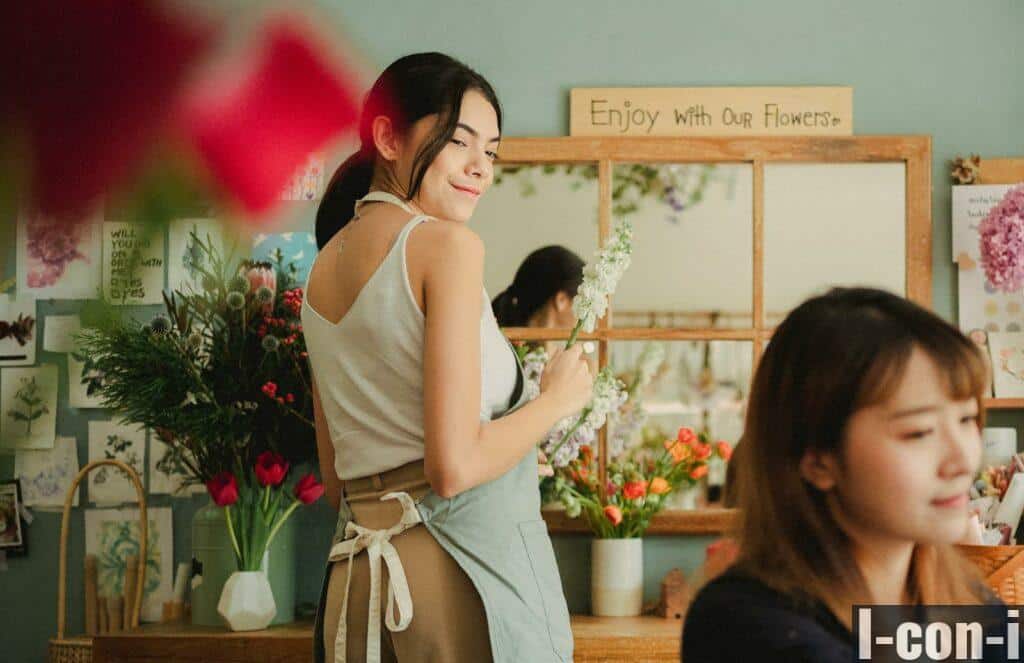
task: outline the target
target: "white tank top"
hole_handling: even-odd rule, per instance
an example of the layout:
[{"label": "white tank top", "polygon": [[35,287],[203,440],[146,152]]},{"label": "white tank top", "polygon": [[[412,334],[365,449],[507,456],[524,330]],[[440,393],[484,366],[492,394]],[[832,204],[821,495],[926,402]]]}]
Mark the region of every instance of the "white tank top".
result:
[{"label": "white tank top", "polygon": [[[409,285],[405,249],[409,233],[420,223],[433,220],[418,214],[401,229],[381,264],[363,287],[341,321],[333,323],[316,312],[304,297],[301,318],[310,363],[335,452],[335,468],[339,479],[346,480],[387,471],[424,457],[423,355],[425,319]],[[488,294],[481,284],[481,397],[479,407],[480,421],[491,420],[509,409],[519,373],[515,353],[494,319]],[[398,197],[375,190],[356,203],[356,212],[364,201],[386,201],[412,212]]]}]

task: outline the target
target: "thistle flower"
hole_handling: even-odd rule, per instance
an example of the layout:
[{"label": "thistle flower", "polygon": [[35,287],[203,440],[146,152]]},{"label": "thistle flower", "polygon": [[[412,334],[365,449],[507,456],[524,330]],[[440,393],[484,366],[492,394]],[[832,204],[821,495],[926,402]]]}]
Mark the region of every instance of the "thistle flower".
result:
[{"label": "thistle flower", "polygon": [[233,291],[228,293],[226,299],[226,303],[229,309],[237,311],[241,310],[245,308],[245,295],[241,292]]},{"label": "thistle flower", "polygon": [[260,286],[255,293],[255,298],[256,302],[262,305],[272,304],[274,299],[275,292],[266,286]]},{"label": "thistle flower", "polygon": [[228,284],[228,290],[231,292],[235,292],[243,294],[243,295],[249,292],[249,280],[243,275],[237,275],[232,277]]},{"label": "thistle flower", "polygon": [[150,327],[151,332],[155,334],[164,334],[169,332],[171,328],[171,323],[168,317],[164,315],[157,315],[151,320]]}]

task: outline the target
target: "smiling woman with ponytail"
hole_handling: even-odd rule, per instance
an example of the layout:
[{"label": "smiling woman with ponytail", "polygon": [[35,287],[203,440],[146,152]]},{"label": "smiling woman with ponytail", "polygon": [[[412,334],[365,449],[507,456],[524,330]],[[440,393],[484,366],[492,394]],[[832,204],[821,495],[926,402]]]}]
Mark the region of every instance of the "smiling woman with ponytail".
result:
[{"label": "smiling woman with ponytail", "polygon": [[[556,353],[546,367],[539,396],[527,401],[521,364],[490,312],[483,282],[483,243],[466,224],[493,180],[501,127],[500,105],[489,82],[465,65],[438,52],[405,56],[388,67],[369,91],[360,124],[361,148],[334,173],[316,216],[318,252],[307,281],[301,319],[311,368],[318,454],[328,502],[338,508],[338,519],[314,631],[314,661],[555,663],[572,660],[572,634],[551,543],[540,514],[536,442],[560,419],[580,410],[590,398],[593,378],[578,348]],[[532,296],[551,298],[525,281],[523,305],[533,311]],[[550,285],[561,292],[575,287],[553,278]],[[386,590],[377,570],[387,563]]]}]

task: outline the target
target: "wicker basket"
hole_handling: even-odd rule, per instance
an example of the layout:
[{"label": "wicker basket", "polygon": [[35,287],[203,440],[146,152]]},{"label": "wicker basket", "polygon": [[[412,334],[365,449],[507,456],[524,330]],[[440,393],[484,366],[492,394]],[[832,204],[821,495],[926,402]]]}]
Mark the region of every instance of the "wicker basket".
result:
[{"label": "wicker basket", "polygon": [[67,564],[67,549],[70,515],[73,499],[80,483],[88,473],[102,465],[111,465],[123,471],[131,478],[138,496],[140,511],[140,529],[138,578],[129,625],[131,629],[138,628],[144,586],[145,562],[147,558],[148,522],[145,496],[138,474],[128,465],[118,460],[106,459],[88,463],[76,476],[66,496],[63,512],[60,541],[57,634],[49,643],[49,663],[91,663],[93,636],[65,637]]},{"label": "wicker basket", "polygon": [[1007,604],[1024,604],[1024,545],[985,546],[981,545],[958,545],[957,547],[981,572],[990,588]]}]

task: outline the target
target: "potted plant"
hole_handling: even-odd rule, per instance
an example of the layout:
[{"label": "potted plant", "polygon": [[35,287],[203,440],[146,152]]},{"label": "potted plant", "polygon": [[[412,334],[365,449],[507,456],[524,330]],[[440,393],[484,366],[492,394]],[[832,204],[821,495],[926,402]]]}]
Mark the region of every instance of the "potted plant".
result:
[{"label": "potted plant", "polygon": [[[271,623],[277,611],[271,587],[266,575],[266,561],[268,548],[284,524],[299,505],[313,503],[322,496],[324,489],[310,472],[296,482],[289,492],[285,488],[290,465],[279,453],[265,451],[258,457],[254,466],[232,472],[224,471],[207,481],[207,488],[214,502],[224,510],[226,523],[238,569],[232,573],[224,585],[217,607],[218,612],[233,631],[262,629]],[[285,494],[290,492],[292,497],[287,505],[281,502]]]},{"label": "potted plant", "polygon": [[657,454],[643,447],[608,464],[607,471],[608,480],[602,492],[598,484],[598,467],[590,447],[584,447],[577,459],[555,474],[555,491],[570,517],[582,517],[596,537],[592,541],[591,597],[593,614],[601,616],[635,616],[641,613],[643,576],[642,537],[653,515],[662,509],[668,496],[680,487],[691,486],[707,474],[709,462],[714,456],[728,461],[732,450],[728,442],[720,441],[712,444],[705,433],[698,435],[691,428],[681,427],[674,439],[665,440]]},{"label": "potted plant", "polygon": [[[77,358],[84,363],[83,380],[89,392],[99,396],[104,406],[119,414],[123,420],[150,428],[169,447],[163,465],[181,468],[183,485],[206,485],[227,471],[241,478],[240,468],[254,467],[262,453],[273,452],[293,467],[314,461],[316,454],[309,369],[300,319],[303,290],[296,284],[296,266],[284,264],[279,254],[270,263],[226,258],[209,239],[192,234],[191,240],[204,259],[195,261],[198,288],[164,294],[165,312],[144,324],[112,307],[104,307],[78,336]],[[193,518],[193,551],[202,569],[203,581],[192,594],[194,624],[219,625],[216,607],[222,584],[236,567],[223,510],[212,502]],[[276,537],[269,573],[279,607],[275,623],[291,621],[294,616],[295,568],[293,528],[287,525]]]}]

